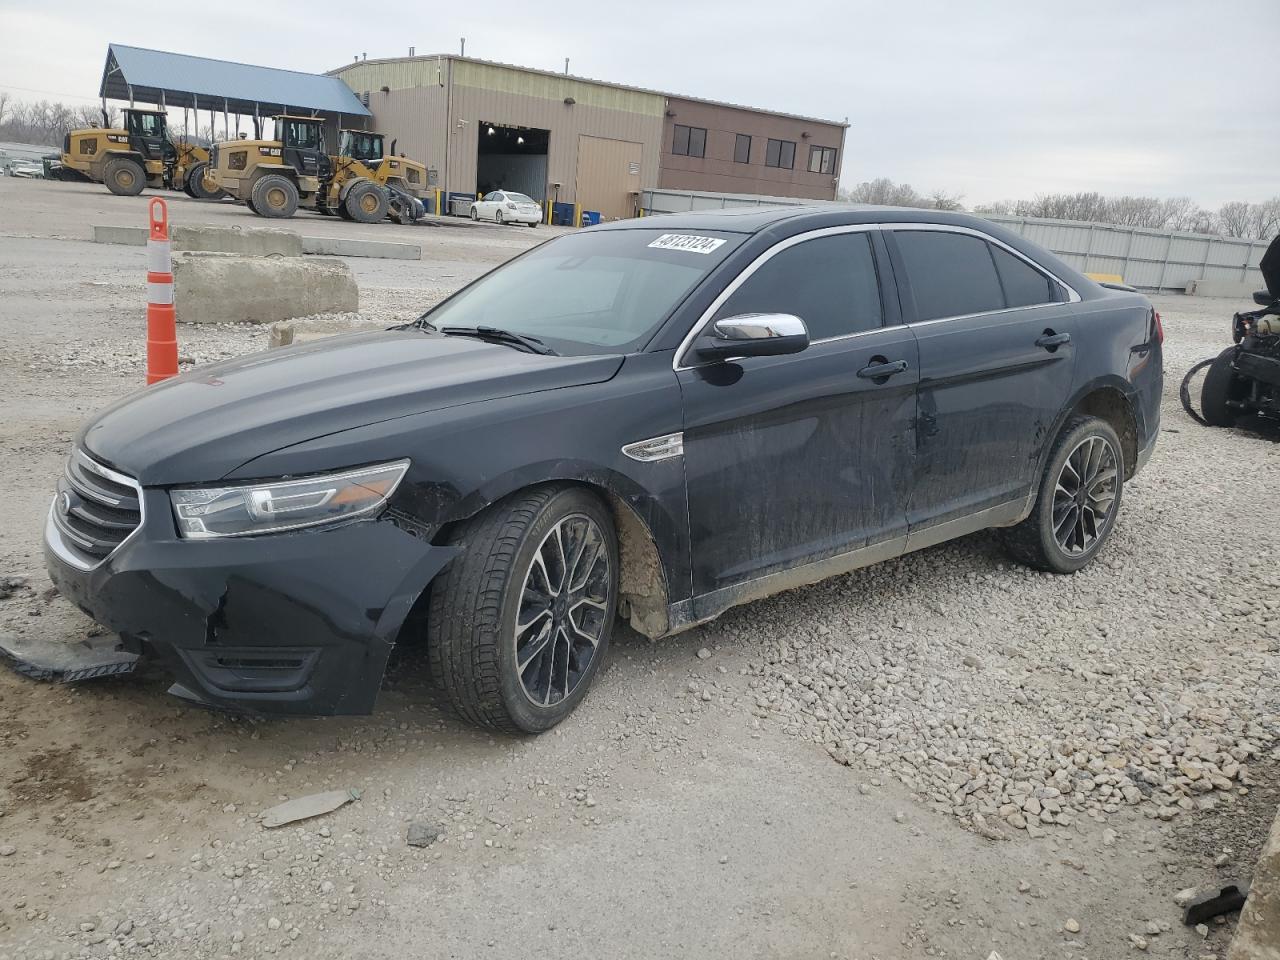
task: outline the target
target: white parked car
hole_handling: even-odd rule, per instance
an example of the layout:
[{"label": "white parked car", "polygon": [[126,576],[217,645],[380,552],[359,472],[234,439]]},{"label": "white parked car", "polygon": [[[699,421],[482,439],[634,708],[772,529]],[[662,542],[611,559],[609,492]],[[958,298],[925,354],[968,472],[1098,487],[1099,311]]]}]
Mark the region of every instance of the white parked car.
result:
[{"label": "white parked car", "polygon": [[491,192],[473,203],[471,209],[472,220],[491,220],[497,223],[520,223],[535,227],[541,222],[543,212],[540,204],[528,196],[520,193],[500,190]]}]

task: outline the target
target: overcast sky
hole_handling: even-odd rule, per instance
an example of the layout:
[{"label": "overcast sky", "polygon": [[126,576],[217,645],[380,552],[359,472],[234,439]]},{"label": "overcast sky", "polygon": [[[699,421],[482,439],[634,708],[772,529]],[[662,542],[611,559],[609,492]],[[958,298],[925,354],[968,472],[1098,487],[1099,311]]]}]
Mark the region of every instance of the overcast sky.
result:
[{"label": "overcast sky", "polygon": [[1067,4],[1025,0],[847,0],[700,2],[693,0],[514,2],[367,5],[321,0],[306,3],[180,3],[126,7],[97,0],[0,0],[0,86],[18,97],[90,102],[97,93],[108,41],[321,73],[366,52],[371,58],[458,51],[458,37],[467,36],[467,55],[559,71],[566,55],[577,75],[850,122],[841,185],[884,176],[926,190],[962,192],[966,205],[1060,191],[1189,195],[1207,206],[1280,195],[1280,52],[1280,0],[1076,0]]}]

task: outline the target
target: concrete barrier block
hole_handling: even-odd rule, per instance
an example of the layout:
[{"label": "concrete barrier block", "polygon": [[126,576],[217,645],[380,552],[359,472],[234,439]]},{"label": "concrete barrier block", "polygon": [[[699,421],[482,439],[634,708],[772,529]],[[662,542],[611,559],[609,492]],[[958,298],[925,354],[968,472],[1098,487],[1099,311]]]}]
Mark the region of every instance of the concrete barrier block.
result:
[{"label": "concrete barrier block", "polygon": [[345,313],[358,311],[358,288],[349,267],[339,260],[293,257],[250,257],[212,253],[187,252],[174,256],[175,312],[179,323],[227,323],[238,322],[269,323],[323,313]]},{"label": "concrete barrier block", "polygon": [[124,245],[144,246],[147,240],[147,228],[143,227],[100,225],[93,225],[93,242]]},{"label": "concrete barrier block", "polygon": [[1280,960],[1280,814],[1273,824],[1254,872],[1248,898],[1241,912],[1236,932],[1227,953],[1227,960]]},{"label": "concrete barrier block", "polygon": [[1228,298],[1244,300],[1252,304],[1252,296],[1254,292],[1264,288],[1248,281],[1194,280],[1187,283],[1185,292],[1189,295],[1204,297]]},{"label": "concrete barrier block", "polygon": [[[249,256],[269,256],[273,255],[297,257],[303,254],[302,238],[293,231],[237,226],[179,225],[173,228],[171,238],[173,251],[210,252],[228,253]],[[93,242],[143,246],[147,240],[147,227],[93,225]]]},{"label": "concrete barrier block", "polygon": [[275,255],[297,257],[303,254],[302,239],[298,233],[292,231],[254,227],[198,225],[187,226],[177,225],[173,232],[173,248],[180,251],[232,253],[247,256],[268,256]]},{"label": "concrete barrier block", "polygon": [[303,253],[332,256],[362,257],[421,260],[421,245],[401,242],[347,238],[303,236],[301,240]]}]

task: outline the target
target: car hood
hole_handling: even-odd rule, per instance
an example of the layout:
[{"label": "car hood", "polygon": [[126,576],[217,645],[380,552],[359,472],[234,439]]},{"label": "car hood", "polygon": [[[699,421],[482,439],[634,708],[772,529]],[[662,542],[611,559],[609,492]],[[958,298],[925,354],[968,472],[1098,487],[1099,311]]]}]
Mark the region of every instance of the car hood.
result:
[{"label": "car hood", "polygon": [[340,336],[209,365],[135,393],[104,410],[82,428],[78,441],[96,458],[150,486],[218,481],[246,462],[280,448],[368,424],[484,400],[601,382],[615,375],[623,360],[617,355],[574,357],[545,356],[469,338],[447,337],[410,329]]}]

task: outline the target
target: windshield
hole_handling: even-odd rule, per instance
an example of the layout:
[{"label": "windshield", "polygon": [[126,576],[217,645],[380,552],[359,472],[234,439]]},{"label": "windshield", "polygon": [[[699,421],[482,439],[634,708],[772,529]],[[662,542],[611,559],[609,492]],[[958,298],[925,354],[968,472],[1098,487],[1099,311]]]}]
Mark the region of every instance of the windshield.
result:
[{"label": "windshield", "polygon": [[539,338],[559,353],[573,355],[626,352],[642,347],[686,295],[742,241],[740,237],[703,231],[696,236],[645,229],[627,229],[567,235],[544,244],[476,281],[426,314],[424,318],[436,328],[489,326]]}]

